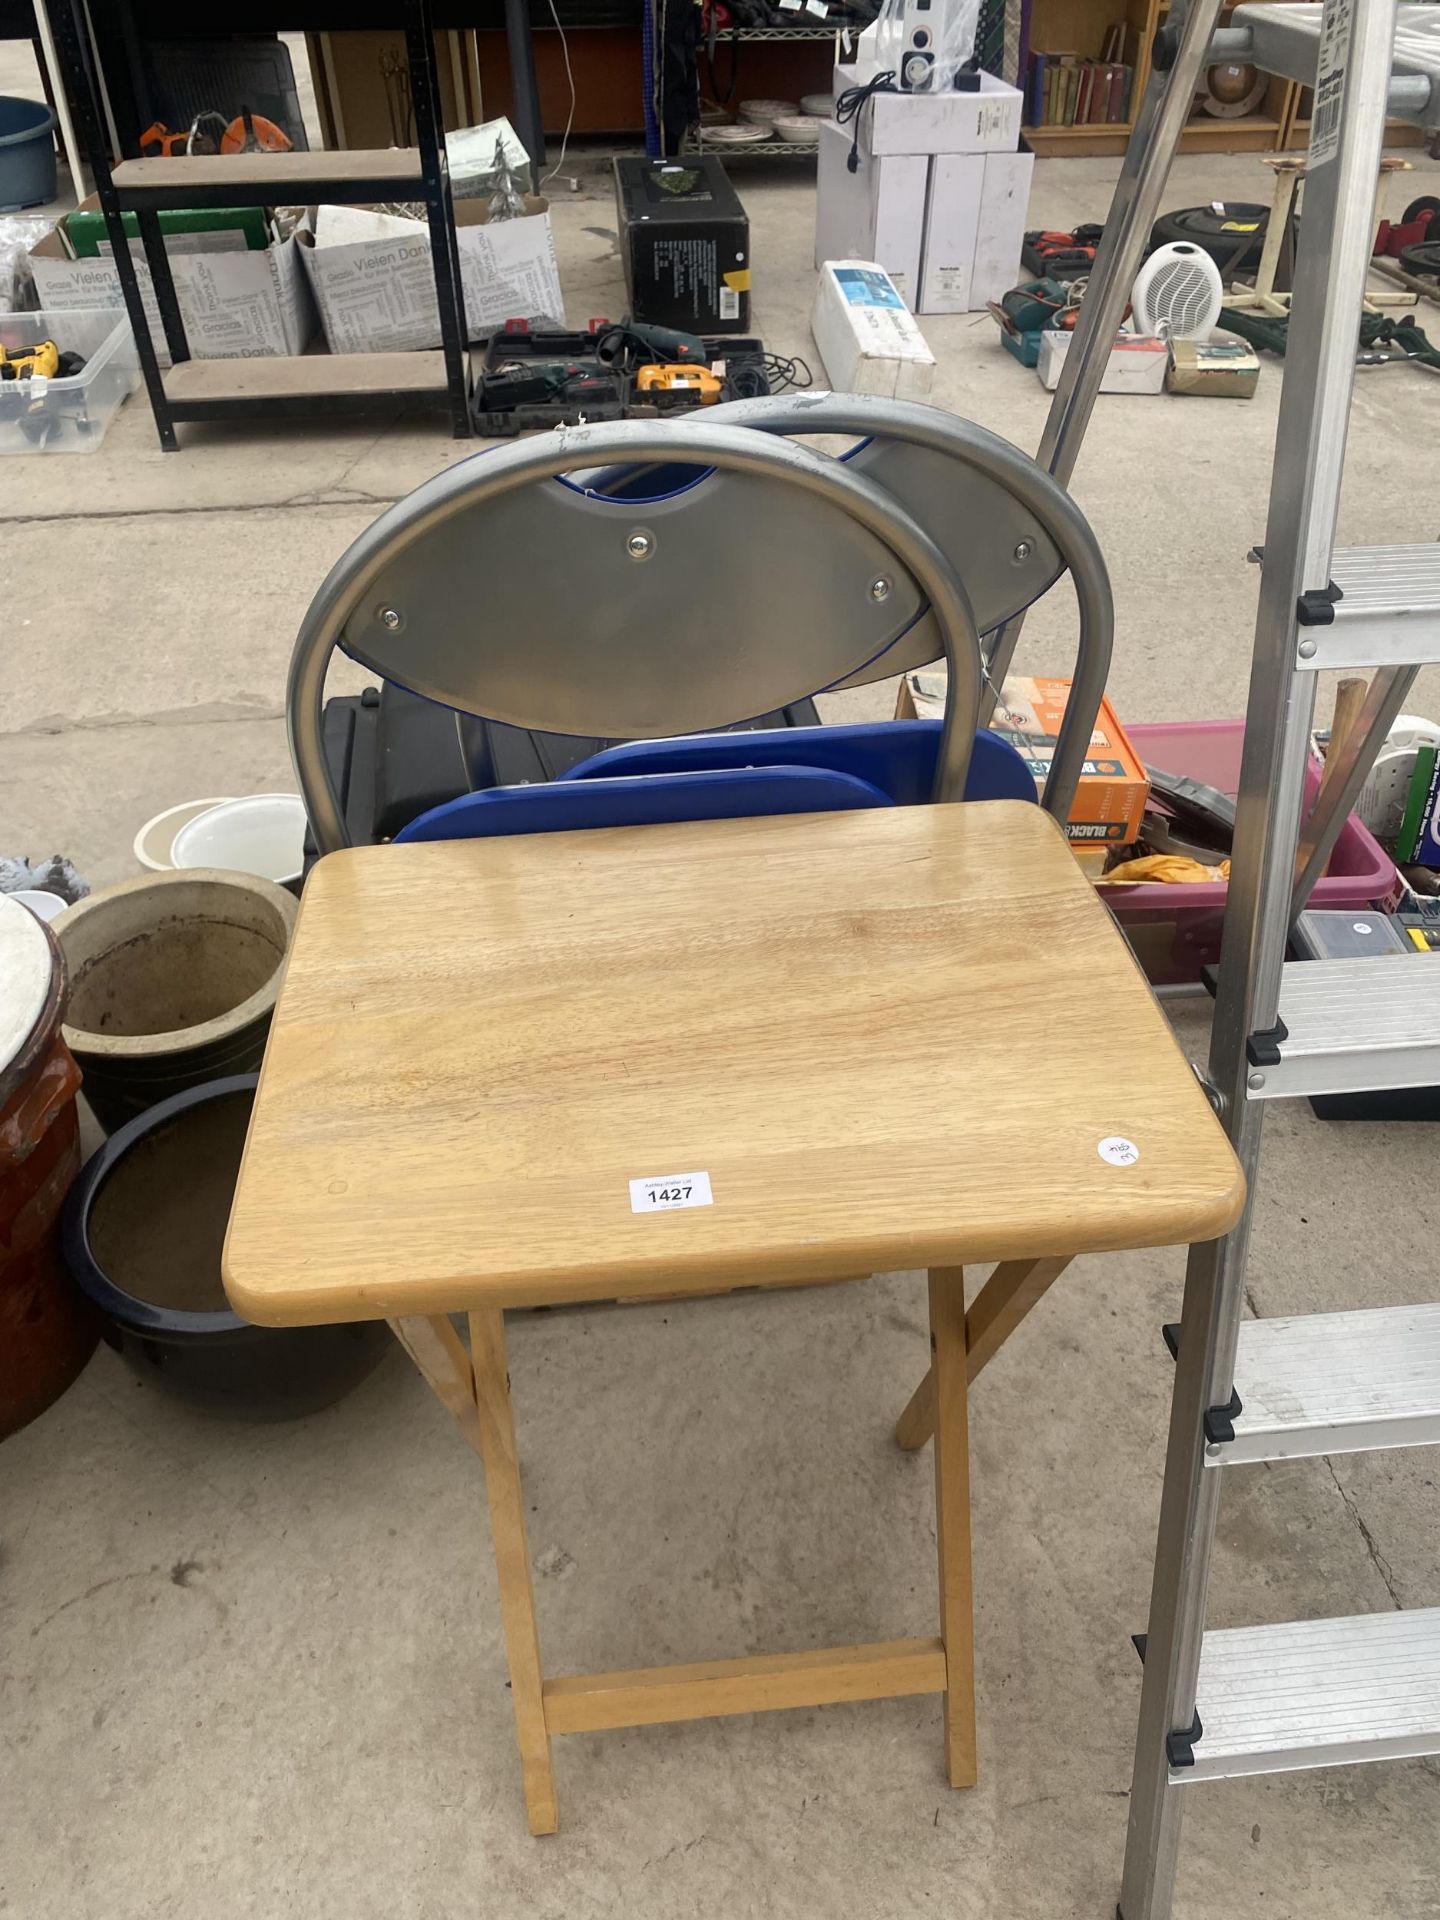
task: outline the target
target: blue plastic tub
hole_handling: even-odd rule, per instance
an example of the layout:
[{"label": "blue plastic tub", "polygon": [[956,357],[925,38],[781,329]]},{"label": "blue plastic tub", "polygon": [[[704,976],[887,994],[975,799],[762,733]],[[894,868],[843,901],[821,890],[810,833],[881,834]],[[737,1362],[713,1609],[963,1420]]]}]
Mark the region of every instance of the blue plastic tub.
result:
[{"label": "blue plastic tub", "polygon": [[41,102],[0,94],[0,213],[14,212],[53,201],[56,196],[56,158],[53,134],[56,119],[48,106]]}]

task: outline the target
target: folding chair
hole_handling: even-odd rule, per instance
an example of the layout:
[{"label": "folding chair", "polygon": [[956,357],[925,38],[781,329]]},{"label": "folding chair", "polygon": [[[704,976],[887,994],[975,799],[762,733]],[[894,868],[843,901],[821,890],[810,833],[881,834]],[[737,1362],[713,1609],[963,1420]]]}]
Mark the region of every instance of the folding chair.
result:
[{"label": "folding chair", "polygon": [[[408,844],[333,852],[310,875],[259,1089],[224,1258],[231,1301],[252,1320],[277,1324],[384,1316],[484,1462],[528,1818],[533,1833],[556,1829],[552,1734],[937,1690],[945,1697],[947,1775],[957,1787],[975,1780],[966,1392],[971,1379],[1078,1250],[1198,1239],[1227,1225],[1240,1201],[1229,1147],[1110,919],[1079,872],[1061,833],[1105,681],[1113,616],[1104,565],[1084,517],[1050,476],[994,434],[920,405],[830,396],[749,403],[707,420],[575,429],[461,462],[386,512],[331,570],[297,639],[288,700],[294,758],[320,848],[343,849],[345,830],[320,743],[325,670],[334,647],[425,698],[518,726],[633,740],[549,785],[465,797],[415,825]],[[503,1338],[506,1306],[702,1292],[749,1282],[804,1283],[917,1264],[929,1267],[932,1368],[900,1421],[902,1446],[935,1436],[941,1631],[934,1638],[596,1675],[543,1675]],[[1072,702],[1040,809],[978,726],[984,669],[977,627],[996,628],[1067,570],[1076,589],[1080,633]],[[841,684],[940,657],[949,669],[944,723],[725,737],[696,735]],[[1019,1004],[1083,980],[1093,1021],[1056,1018],[1046,1101],[1016,1099],[1006,1029]],[[848,461],[797,444],[795,434],[866,436]],[[1014,797],[953,807],[980,766]],[[966,1312],[961,1262],[999,1262]],[[1032,921],[1042,902],[1055,951],[1036,954]],[[448,1315],[469,1311],[468,1352]]]}]

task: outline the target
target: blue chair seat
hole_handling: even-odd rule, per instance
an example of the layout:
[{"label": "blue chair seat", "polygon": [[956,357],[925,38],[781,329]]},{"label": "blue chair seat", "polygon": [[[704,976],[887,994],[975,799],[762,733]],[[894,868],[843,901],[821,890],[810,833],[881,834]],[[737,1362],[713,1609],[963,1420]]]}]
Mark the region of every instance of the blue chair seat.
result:
[{"label": "blue chair seat", "polygon": [[[935,770],[943,728],[940,720],[905,720],[803,728],[774,729],[722,735],[690,735],[661,740],[632,742],[606,748],[573,766],[562,778],[571,782],[613,776],[763,767],[822,767],[870,782],[898,805],[922,804],[933,797]],[[963,800],[1038,799],[1033,774],[1013,744],[993,733],[977,732]]]},{"label": "blue chair seat", "polygon": [[827,768],[772,766],[587,778],[583,783],[566,780],[468,793],[422,814],[394,836],[397,843],[459,839],[756,816],[864,809],[893,804],[889,796],[874,784],[856,775]]}]

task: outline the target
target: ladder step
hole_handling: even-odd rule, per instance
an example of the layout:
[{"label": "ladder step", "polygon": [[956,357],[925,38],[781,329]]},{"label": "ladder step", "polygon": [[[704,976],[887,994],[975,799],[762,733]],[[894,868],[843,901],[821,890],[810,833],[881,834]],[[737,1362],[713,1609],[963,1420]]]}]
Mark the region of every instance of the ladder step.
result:
[{"label": "ladder step", "polygon": [[1416,1757],[1440,1752],[1440,1608],[1206,1632],[1202,1645],[1196,1705],[1203,1730],[1194,1748],[1194,1765],[1170,1768],[1171,1784],[1363,1762]]},{"label": "ladder step", "polygon": [[1331,624],[1301,625],[1296,665],[1303,669],[1363,668],[1390,665],[1419,665],[1440,661],[1440,543],[1411,546],[1369,547],[1337,550],[1332,558],[1331,579],[1342,595],[1334,604]]},{"label": "ladder step", "polygon": [[1278,1012],[1286,1032],[1278,1043],[1279,1058],[1256,1067],[1248,1076],[1249,1098],[1265,1099],[1440,1085],[1440,965],[1432,956],[1395,954],[1329,961],[1289,962],[1283,970]]},{"label": "ladder step", "polygon": [[1243,1408],[1233,1419],[1234,1440],[1205,1447],[1206,1465],[1215,1466],[1440,1443],[1440,1303],[1436,1304],[1245,1321],[1241,1328],[1233,1381]]}]

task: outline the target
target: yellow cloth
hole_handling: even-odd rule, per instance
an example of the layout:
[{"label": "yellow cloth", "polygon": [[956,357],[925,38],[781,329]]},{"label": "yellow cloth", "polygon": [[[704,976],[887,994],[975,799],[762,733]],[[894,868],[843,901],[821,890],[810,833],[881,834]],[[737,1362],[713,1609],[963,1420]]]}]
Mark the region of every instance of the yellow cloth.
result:
[{"label": "yellow cloth", "polygon": [[1097,884],[1151,883],[1192,884],[1224,879],[1228,880],[1231,862],[1227,858],[1215,866],[1208,866],[1188,857],[1169,854],[1158,854],[1139,857],[1123,862],[1101,877]]}]

